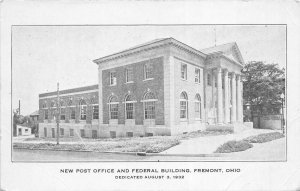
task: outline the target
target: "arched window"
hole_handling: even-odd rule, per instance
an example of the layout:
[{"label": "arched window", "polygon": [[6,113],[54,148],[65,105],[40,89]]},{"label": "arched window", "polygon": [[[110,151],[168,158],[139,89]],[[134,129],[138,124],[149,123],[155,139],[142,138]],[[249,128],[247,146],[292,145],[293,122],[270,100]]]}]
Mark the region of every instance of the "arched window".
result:
[{"label": "arched window", "polygon": [[144,101],[143,99],[144,105],[144,119],[155,119],[155,101],[158,101],[155,99],[155,95],[151,92],[147,92],[144,96]]},{"label": "arched window", "polygon": [[110,119],[118,119],[118,105],[119,103],[116,96],[112,96],[109,100],[109,107]]},{"label": "arched window", "polygon": [[133,119],[134,117],[134,101],[132,96],[131,95],[127,95],[125,99],[125,107],[126,115],[126,119]]},{"label": "arched window", "polygon": [[80,109],[80,120],[86,120],[87,105],[85,100],[82,99],[82,101],[81,99],[79,105]]},{"label": "arched window", "polygon": [[201,119],[201,98],[199,94],[196,94],[195,99],[195,118],[197,119]]},{"label": "arched window", "polygon": [[187,119],[188,103],[188,98],[186,92],[182,92],[180,96],[180,118],[183,119]]}]

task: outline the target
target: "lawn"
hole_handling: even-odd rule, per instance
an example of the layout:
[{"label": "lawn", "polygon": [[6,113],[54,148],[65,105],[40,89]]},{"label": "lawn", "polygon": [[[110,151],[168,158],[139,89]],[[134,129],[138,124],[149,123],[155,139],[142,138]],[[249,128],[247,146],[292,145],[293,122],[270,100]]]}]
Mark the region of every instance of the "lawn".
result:
[{"label": "lawn", "polygon": [[13,145],[14,148],[41,149],[54,150],[61,150],[84,151],[92,151],[103,152],[107,151],[124,152],[136,152],[157,153],[161,152],[170,148],[176,145],[180,144],[180,140],[198,137],[205,136],[215,136],[227,134],[232,133],[228,131],[196,131],[188,133],[174,136],[164,136],[142,137],[128,137],[100,139],[74,138],[60,138],[61,143],[58,145],[55,144],[56,138],[29,138],[22,142],[15,142]]},{"label": "lawn", "polygon": [[273,132],[271,133],[266,133],[248,137],[244,139],[239,141],[233,140],[234,141],[229,141],[223,144],[219,147],[217,149],[214,153],[226,153],[243,151],[249,149],[253,147],[253,144],[251,143],[263,143],[271,141],[277,139],[282,138],[285,136],[281,133],[277,132]]}]

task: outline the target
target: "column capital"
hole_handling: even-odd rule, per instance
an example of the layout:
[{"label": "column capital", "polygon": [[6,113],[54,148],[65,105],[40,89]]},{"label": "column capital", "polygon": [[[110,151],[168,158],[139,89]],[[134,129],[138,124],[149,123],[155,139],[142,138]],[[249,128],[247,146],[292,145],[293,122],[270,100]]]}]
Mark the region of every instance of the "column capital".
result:
[{"label": "column capital", "polygon": [[232,72],[229,73],[231,77],[231,79],[235,79],[236,77],[236,73]]}]

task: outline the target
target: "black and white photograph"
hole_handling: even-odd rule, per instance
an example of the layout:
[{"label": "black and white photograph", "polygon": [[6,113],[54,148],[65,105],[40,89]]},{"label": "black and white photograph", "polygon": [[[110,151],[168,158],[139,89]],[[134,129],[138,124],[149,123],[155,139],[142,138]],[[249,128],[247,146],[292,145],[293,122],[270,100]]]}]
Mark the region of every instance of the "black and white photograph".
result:
[{"label": "black and white photograph", "polygon": [[286,25],[170,25],[52,26],[40,26],[12,26],[12,71],[13,141],[12,161],[19,161],[174,161],[223,161],[286,161],[285,89],[286,49]]},{"label": "black and white photograph", "polygon": [[201,190],[208,191],[295,191],[300,190],[300,98],[300,53],[300,0],[252,1],[229,0],[157,1],[142,0],[88,1],[57,1],[3,0],[0,5],[0,191],[7,191],[117,191],[197,191]]}]

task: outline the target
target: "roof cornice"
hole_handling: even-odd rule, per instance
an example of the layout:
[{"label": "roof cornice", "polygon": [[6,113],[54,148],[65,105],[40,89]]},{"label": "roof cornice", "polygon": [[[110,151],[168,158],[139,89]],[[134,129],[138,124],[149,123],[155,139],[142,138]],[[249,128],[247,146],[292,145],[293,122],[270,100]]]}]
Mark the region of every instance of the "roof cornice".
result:
[{"label": "roof cornice", "polygon": [[110,55],[97,59],[93,60],[94,63],[98,64],[110,61],[124,57],[125,57],[139,53],[155,49],[166,46],[173,46],[180,49],[188,52],[197,56],[199,56],[203,58],[206,58],[207,55],[183,43],[172,38],[166,38],[168,39],[164,39],[152,43],[140,46],[130,49],[126,50]]}]

